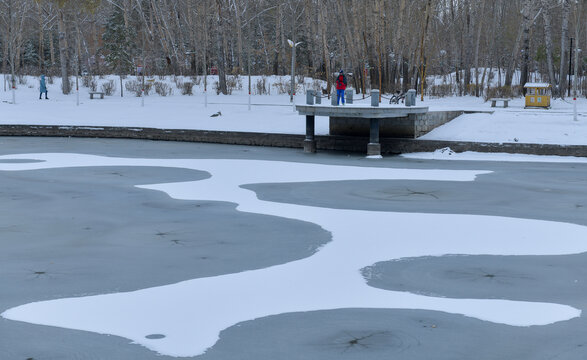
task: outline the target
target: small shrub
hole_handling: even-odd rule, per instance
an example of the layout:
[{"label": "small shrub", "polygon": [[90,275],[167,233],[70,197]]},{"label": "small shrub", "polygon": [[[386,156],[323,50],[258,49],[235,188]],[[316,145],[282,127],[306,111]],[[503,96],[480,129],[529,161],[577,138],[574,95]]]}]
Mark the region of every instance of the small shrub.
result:
[{"label": "small shrub", "polygon": [[433,85],[429,86],[426,90],[426,94],[431,97],[441,98],[444,97],[451,96],[453,95],[455,90],[451,84],[443,84],[439,85]]},{"label": "small shrub", "polygon": [[176,76],[174,76],[174,82],[176,86],[178,89],[182,89],[183,85],[184,82],[182,77]]},{"label": "small shrub", "polygon": [[[273,84],[273,85],[277,90],[278,94],[290,94],[291,85],[291,81],[289,80],[290,79],[286,80],[281,79],[280,81]],[[296,86],[295,93],[300,93],[300,89],[301,91],[302,89],[303,84],[301,84],[298,82],[296,82]]]},{"label": "small shrub", "polygon": [[46,79],[48,84],[52,84],[50,85],[54,84],[54,78],[51,76],[47,76]]},{"label": "small shrub", "polygon": [[194,84],[194,85],[198,85],[198,86],[202,83],[203,77],[201,76],[192,76],[191,79]]},{"label": "small shrub", "polygon": [[241,90],[242,90],[242,79],[237,75],[233,75],[235,76],[227,76],[226,81],[228,94],[232,94],[232,93],[234,89]]},{"label": "small shrub", "polygon": [[189,96],[193,95],[193,83],[191,82],[184,82],[183,84],[182,82],[181,93],[183,95],[189,95]]},{"label": "small shrub", "polygon": [[144,91],[145,95],[149,95],[150,94],[153,87],[153,83],[155,82],[145,82]]},{"label": "small shrub", "polygon": [[303,75],[296,75],[296,82],[299,84],[305,84],[305,76]]},{"label": "small shrub", "polygon": [[261,79],[257,79],[256,85],[255,87],[257,96],[258,95],[263,95],[267,94],[267,83],[266,78],[264,75]]},{"label": "small shrub", "polygon": [[93,76],[84,76],[82,79],[82,83],[84,87],[86,87],[90,89],[90,91],[95,92],[97,89],[97,82],[94,78]]},{"label": "small shrub", "polygon": [[132,80],[125,82],[125,88],[127,92],[134,93],[136,97],[140,97],[142,92],[142,87],[140,82],[135,80]]},{"label": "small shrub", "polygon": [[315,79],[314,79],[309,88],[312,90],[314,90],[317,94],[321,94],[322,93],[322,89],[326,87],[326,85],[323,80]]},{"label": "small shrub", "polygon": [[[142,86],[142,81],[132,80],[125,83],[125,87],[128,92],[134,93],[136,97],[140,97],[141,96],[143,87]],[[145,82],[145,95],[149,95],[150,92],[153,86],[151,82]]]},{"label": "small shrub", "polygon": [[170,86],[165,83],[161,82],[156,82],[152,85],[154,85],[155,91],[158,95],[163,96],[167,96],[172,94],[173,90]]},{"label": "small shrub", "polygon": [[23,75],[18,75],[18,83],[21,85],[27,85],[27,80],[25,76]]},{"label": "small shrub", "polygon": [[522,96],[522,86],[500,86],[502,87],[487,88],[484,97],[485,101],[492,98],[511,98],[518,97]]},{"label": "small shrub", "polygon": [[101,89],[103,93],[107,96],[112,96],[114,93],[116,89],[116,85],[114,80],[109,80],[101,85]]}]

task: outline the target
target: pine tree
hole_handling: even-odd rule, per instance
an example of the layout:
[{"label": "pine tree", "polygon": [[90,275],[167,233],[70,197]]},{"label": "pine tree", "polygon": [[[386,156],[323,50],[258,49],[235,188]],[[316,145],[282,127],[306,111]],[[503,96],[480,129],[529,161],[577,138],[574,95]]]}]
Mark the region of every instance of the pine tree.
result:
[{"label": "pine tree", "polygon": [[112,71],[121,74],[126,74],[132,71],[133,65],[133,53],[136,34],[132,29],[125,26],[124,16],[122,11],[116,6],[113,12],[107,22],[102,38],[104,42],[105,58]]}]

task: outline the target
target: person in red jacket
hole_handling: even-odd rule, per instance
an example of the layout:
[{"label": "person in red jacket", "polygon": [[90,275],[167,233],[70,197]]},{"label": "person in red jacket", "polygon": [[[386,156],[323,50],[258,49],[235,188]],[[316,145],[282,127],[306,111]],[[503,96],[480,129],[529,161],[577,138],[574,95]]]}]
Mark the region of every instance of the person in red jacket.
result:
[{"label": "person in red jacket", "polygon": [[340,70],[339,74],[336,80],[337,98],[337,103],[339,106],[342,99],[342,105],[345,105],[345,90],[347,86],[347,79],[343,71],[344,70]]}]

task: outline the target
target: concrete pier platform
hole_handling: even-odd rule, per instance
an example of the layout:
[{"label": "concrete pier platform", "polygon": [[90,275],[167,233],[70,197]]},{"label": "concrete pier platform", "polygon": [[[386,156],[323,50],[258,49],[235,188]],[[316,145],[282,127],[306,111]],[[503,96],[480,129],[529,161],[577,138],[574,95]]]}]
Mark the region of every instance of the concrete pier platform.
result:
[{"label": "concrete pier platform", "polygon": [[348,106],[316,105],[311,104],[301,105],[297,105],[296,109],[300,115],[306,116],[306,137],[304,141],[304,152],[316,152],[314,128],[315,116],[329,116],[331,123],[340,119],[352,119],[356,122],[363,122],[369,128],[369,142],[367,148],[367,156],[377,156],[381,155],[380,134],[380,120],[385,118],[388,122],[397,119],[413,117],[426,114],[428,111],[428,107],[422,106],[390,106],[380,107],[377,102],[372,106],[357,105],[349,104]]}]

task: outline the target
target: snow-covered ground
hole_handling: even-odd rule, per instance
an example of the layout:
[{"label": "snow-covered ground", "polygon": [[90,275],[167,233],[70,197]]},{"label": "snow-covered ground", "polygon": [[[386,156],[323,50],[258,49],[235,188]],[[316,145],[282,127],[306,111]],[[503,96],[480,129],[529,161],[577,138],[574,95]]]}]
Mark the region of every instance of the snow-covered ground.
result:
[{"label": "snow-covered ground", "polygon": [[[120,85],[117,76],[98,80],[98,87],[109,79],[115,80],[117,91],[103,100],[90,100],[87,88],[80,87],[79,104],[75,93],[65,96],[61,94],[59,78],[49,88],[49,100],[38,100],[38,79],[31,77],[26,78],[27,84],[20,85],[16,92],[16,105],[12,104],[12,92],[0,91],[1,124],[116,126],[234,131],[300,134],[305,134],[305,120],[294,111],[288,95],[279,92],[288,81],[288,77],[252,77],[252,86],[265,79],[269,95],[252,95],[250,99],[252,104],[249,111],[248,81],[246,77],[240,77],[241,89],[236,88],[231,96],[217,95],[212,86],[218,77],[209,76],[207,96],[204,95],[203,82],[193,88],[194,96],[183,96],[172,79],[160,80],[173,89],[173,94],[166,96],[157,95],[154,90],[142,100],[126,90],[124,98],[120,96]],[[587,145],[587,99],[581,98],[577,100],[578,121],[574,121],[572,99],[563,100],[559,99],[553,100],[551,110],[533,109],[524,109],[524,100],[520,98],[511,101],[509,108],[493,108],[481,98],[467,97],[425,98],[423,103],[418,96],[417,105],[429,106],[430,111],[453,110],[494,111],[494,114],[474,114],[464,115],[422,137],[424,139],[493,142],[510,142],[548,144]],[[304,89],[320,87],[319,83],[307,78],[295,99],[300,104],[305,102]],[[316,134],[328,134],[328,118],[317,117]],[[355,95],[355,105],[370,105],[370,99],[363,100],[361,95]],[[385,99],[381,106],[389,106]],[[220,111],[221,116],[210,117]],[[133,81],[132,76],[124,81]],[[183,81],[191,80],[187,76]]]}]

